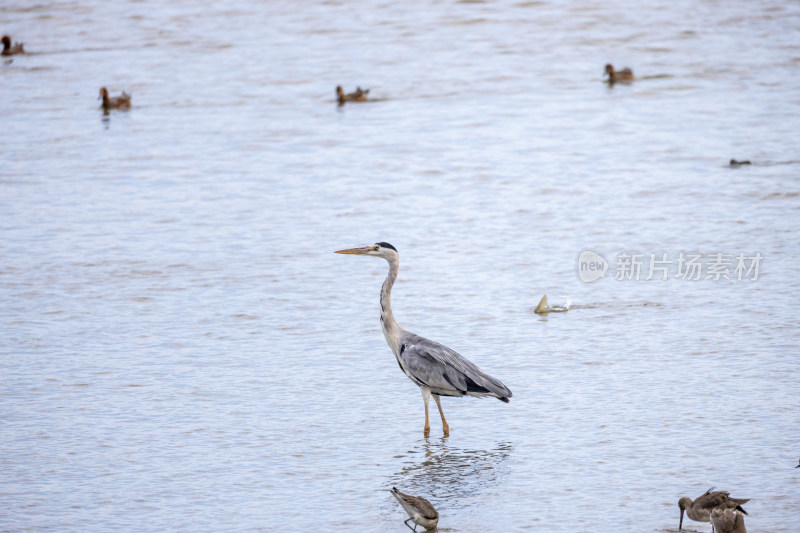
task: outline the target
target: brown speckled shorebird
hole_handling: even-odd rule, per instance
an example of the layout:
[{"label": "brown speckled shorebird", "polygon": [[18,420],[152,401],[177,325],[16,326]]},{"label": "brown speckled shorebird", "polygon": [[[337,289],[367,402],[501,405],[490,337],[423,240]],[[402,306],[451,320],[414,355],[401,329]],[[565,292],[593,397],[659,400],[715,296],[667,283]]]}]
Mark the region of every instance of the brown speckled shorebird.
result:
[{"label": "brown speckled shorebird", "polygon": [[336,87],[337,98],[340,105],[342,105],[348,102],[363,102],[367,101],[370,89],[363,90],[359,86],[354,93],[345,94],[341,86]]},{"label": "brown speckled shorebird", "polygon": [[[435,530],[437,526],[439,517],[438,513],[432,505],[426,499],[405,494],[393,487],[390,491],[409,515],[408,519],[404,521],[405,525],[416,532],[416,525],[421,525],[427,530]],[[412,520],[415,524],[413,528],[407,523]]]},{"label": "brown speckled shorebird", "polygon": [[716,508],[712,510],[710,518],[713,527],[717,533],[747,533],[742,513],[735,510]]},{"label": "brown speckled shorebird", "polygon": [[621,82],[629,82],[634,80],[634,76],[632,71],[630,68],[626,67],[618,71],[610,64],[605,65],[605,73],[609,76],[607,81],[610,83]]},{"label": "brown speckled shorebird", "polygon": [[682,527],[683,516],[685,511],[690,519],[701,522],[710,522],[712,510],[719,509],[723,511],[727,509],[735,510],[745,514],[748,513],[740,506],[749,501],[749,499],[741,499],[731,498],[728,491],[721,491],[713,492],[713,487],[694,501],[687,497],[681,497],[678,503],[680,510],[680,514],[679,531]]},{"label": "brown speckled shorebird", "polygon": [[17,42],[12,45],[11,42],[11,38],[7,35],[3,35],[1,41],[3,45],[3,49],[0,55],[7,56],[24,53],[23,43]]},{"label": "brown speckled shorebird", "polygon": [[124,92],[119,96],[113,97],[109,97],[107,89],[102,87],[99,93],[99,98],[103,100],[101,106],[105,112],[111,109],[129,109],[131,106],[131,95],[129,95]]}]

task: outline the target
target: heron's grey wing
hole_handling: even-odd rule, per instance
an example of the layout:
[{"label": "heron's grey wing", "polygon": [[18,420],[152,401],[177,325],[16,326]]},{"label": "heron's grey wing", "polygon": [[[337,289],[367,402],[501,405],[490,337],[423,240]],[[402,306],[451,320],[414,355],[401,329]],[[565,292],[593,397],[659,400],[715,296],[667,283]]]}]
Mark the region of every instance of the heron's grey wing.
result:
[{"label": "heron's grey wing", "polygon": [[400,356],[404,370],[417,385],[427,387],[435,394],[450,396],[461,396],[467,393],[465,387],[459,388],[457,384],[458,380],[453,376],[458,374],[438,361],[427,351],[418,345],[407,343],[400,343]]},{"label": "heron's grey wing", "polygon": [[400,354],[404,362],[415,378],[427,385],[435,394],[454,395],[472,394],[477,395],[492,395],[502,399],[511,397],[512,393],[503,383],[482,371],[473,363],[448,347],[411,333],[403,332],[400,337]]}]

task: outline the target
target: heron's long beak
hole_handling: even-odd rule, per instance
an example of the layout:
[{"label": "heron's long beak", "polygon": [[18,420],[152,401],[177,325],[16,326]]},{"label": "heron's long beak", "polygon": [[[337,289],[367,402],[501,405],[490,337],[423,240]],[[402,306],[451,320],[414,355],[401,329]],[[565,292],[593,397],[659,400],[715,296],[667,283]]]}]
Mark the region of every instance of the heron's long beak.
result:
[{"label": "heron's long beak", "polygon": [[369,247],[362,247],[360,248],[355,248],[340,250],[335,252],[335,253],[340,254],[349,254],[362,255],[366,254],[369,249]]},{"label": "heron's long beak", "polygon": [[680,513],[679,530],[683,529],[682,528],[682,522],[684,514],[684,510],[682,509],[681,508]]}]

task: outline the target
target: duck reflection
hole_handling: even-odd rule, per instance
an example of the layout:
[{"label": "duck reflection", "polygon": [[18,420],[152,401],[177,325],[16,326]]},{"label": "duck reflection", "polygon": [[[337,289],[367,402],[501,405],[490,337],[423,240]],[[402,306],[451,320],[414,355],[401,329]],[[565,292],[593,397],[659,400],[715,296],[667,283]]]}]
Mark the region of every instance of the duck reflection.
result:
[{"label": "duck reflection", "polygon": [[505,442],[500,442],[490,449],[466,449],[453,446],[443,437],[440,441],[425,441],[417,448],[394,457],[404,459],[404,466],[386,482],[388,486],[402,486],[411,491],[420,491],[430,495],[434,500],[445,500],[453,498],[472,497],[486,490],[496,490],[497,485],[507,472],[507,468],[504,464],[513,451],[512,444]]}]

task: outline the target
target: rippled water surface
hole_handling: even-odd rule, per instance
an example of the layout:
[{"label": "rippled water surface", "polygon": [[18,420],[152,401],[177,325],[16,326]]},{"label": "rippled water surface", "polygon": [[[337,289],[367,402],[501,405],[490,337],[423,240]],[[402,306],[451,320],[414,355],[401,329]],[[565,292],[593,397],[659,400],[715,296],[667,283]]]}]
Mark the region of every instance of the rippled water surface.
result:
[{"label": "rippled water surface", "polygon": [[[439,510],[441,531],[676,531],[679,496],[696,497],[712,485],[747,498],[749,531],[800,532],[798,333],[800,194],[800,5],[792,2],[529,2],[193,2],[14,2],[0,5],[1,31],[25,42],[28,54],[0,64],[0,527],[3,531],[405,531],[404,514],[387,490],[392,486],[427,497]],[[514,391],[509,405],[490,399],[443,399],[452,434],[445,439],[434,408],[431,438],[422,437],[423,405],[417,387],[401,374],[380,332],[378,294],[387,266],[378,259],[333,255],[333,250],[387,240],[400,250],[401,268],[392,304],[402,326],[452,347],[504,382]],[[761,256],[757,280],[646,279],[650,253],[676,260],[681,253]],[[587,248],[609,260],[606,278],[587,284],[578,279],[577,256]],[[99,87],[133,93],[133,109],[103,116],[96,99]],[[335,85],[370,87],[374,102],[336,107]],[[610,87],[601,80],[605,63],[633,67],[638,81]],[[616,280],[624,253],[646,259],[639,279]],[[574,302],[570,312],[539,316],[532,311],[544,293],[555,303]],[[688,522],[688,531],[710,531],[710,524]],[[731,158],[752,160],[750,166],[728,167]]]}]

